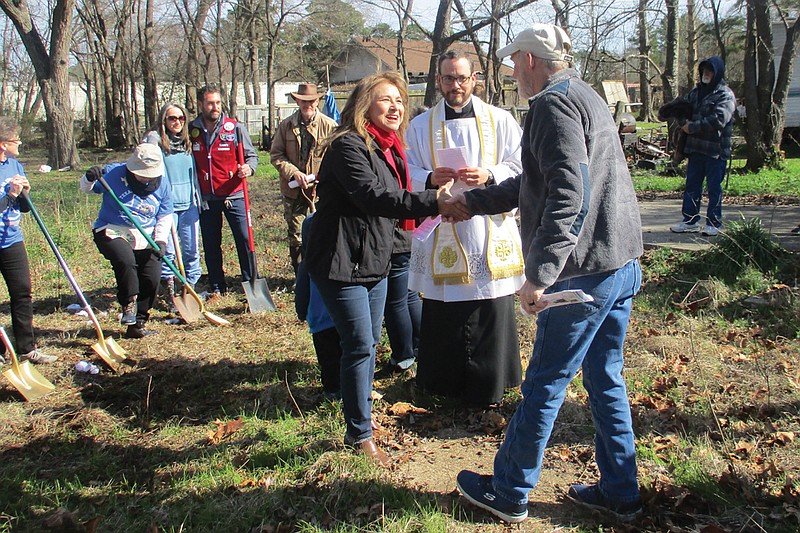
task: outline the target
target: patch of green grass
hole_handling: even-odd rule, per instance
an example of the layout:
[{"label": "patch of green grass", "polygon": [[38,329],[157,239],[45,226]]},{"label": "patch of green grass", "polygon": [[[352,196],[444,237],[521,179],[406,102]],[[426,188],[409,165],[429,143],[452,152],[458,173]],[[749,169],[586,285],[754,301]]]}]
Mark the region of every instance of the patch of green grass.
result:
[{"label": "patch of green grass", "polygon": [[[800,196],[800,158],[791,158],[784,161],[781,168],[771,169],[764,169],[756,173],[742,171],[745,160],[734,160],[729,174],[723,183],[725,196],[762,196],[767,195],[783,197]],[[685,162],[678,170],[678,175],[667,174],[661,169],[657,171],[647,171],[640,169],[632,169],[631,174],[636,192],[667,192],[679,193],[683,191],[685,183]]]}]

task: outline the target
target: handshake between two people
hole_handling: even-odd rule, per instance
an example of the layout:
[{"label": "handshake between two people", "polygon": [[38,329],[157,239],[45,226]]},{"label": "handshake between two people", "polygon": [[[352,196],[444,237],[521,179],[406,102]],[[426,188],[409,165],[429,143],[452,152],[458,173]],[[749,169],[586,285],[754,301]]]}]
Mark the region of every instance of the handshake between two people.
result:
[{"label": "handshake between two people", "polygon": [[471,218],[472,214],[463,194],[459,193],[455,195],[451,194],[451,189],[453,182],[441,186],[437,190],[437,198],[438,210],[443,222],[460,222]]},{"label": "handshake between two people", "polygon": [[450,190],[456,182],[461,182],[470,188],[485,185],[491,177],[488,169],[477,167],[469,167],[456,170],[448,167],[438,167],[431,174],[431,184],[437,186],[440,193],[436,196],[439,200],[439,211],[444,222],[458,222],[470,219],[472,215],[463,193],[452,194]]}]

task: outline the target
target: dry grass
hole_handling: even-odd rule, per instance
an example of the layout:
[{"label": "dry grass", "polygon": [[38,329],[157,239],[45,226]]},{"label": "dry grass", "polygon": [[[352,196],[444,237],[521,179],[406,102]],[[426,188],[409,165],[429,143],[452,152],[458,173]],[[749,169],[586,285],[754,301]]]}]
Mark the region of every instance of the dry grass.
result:
[{"label": "dry grass", "polygon": [[[44,349],[61,357],[57,364],[39,369],[57,386],[55,393],[27,404],[5,380],[0,387],[0,531],[41,531],[59,507],[67,510],[79,524],[98,516],[96,531],[128,532],[143,531],[505,531],[509,530],[466,505],[453,493],[455,473],[465,467],[487,470],[520,394],[513,390],[496,410],[465,410],[456,402],[419,395],[403,376],[375,383],[383,398],[375,403],[376,418],[383,428],[377,437],[397,463],[391,472],[378,471],[343,448],[340,406],[323,401],[310,336],[294,315],[290,268],[276,183],[263,166],[252,186],[259,266],[273,290],[278,312],[254,316],[246,313],[242,291],[227,296],[211,309],[232,322],[228,328],[202,323],[178,326],[165,325],[166,312],[156,309],[151,325],[160,335],[137,341],[118,340],[140,363],[118,375],[105,371],[95,377],[74,372],[76,361],[95,358],[88,346],[96,339],[85,320],[63,312],[76,299],[35,226],[25,220],[26,241],[34,266],[35,325]],[[531,517],[519,531],[588,530],[694,531],[713,524],[717,531],[795,531],[798,525],[800,407],[800,351],[796,337],[785,337],[793,322],[773,306],[746,306],[738,289],[710,281],[690,295],[694,282],[685,271],[676,272],[684,257],[646,258],[647,284],[636,304],[629,334],[627,375],[635,419],[646,515],[629,530],[605,517],[581,513],[561,499],[570,483],[596,480],[591,423],[579,379],[570,389],[548,450],[541,484],[532,494]],[[76,174],[33,175],[35,200],[90,300],[108,315],[101,320],[107,334],[120,337],[110,268],[91,243],[88,229],[98,204],[75,193]],[[519,329],[525,366],[535,330],[532,320],[520,317]],[[396,415],[389,407],[400,400],[428,408],[428,413]],[[209,439],[219,425],[241,417],[241,426],[217,443]],[[232,242],[225,242],[226,271],[238,273]],[[7,298],[0,283],[0,322],[9,324]],[[796,296],[783,294],[780,309],[796,307]],[[710,299],[695,306],[684,305],[696,296]],[[388,348],[380,346],[380,359],[388,359]],[[229,286],[238,289],[238,281],[231,276]]]}]

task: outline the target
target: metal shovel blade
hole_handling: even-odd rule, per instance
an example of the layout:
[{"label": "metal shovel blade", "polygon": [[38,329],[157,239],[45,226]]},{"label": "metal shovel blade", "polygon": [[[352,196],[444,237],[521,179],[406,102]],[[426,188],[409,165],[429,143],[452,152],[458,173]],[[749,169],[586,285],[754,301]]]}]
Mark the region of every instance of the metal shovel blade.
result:
[{"label": "metal shovel blade", "polygon": [[262,278],[258,279],[254,279],[241,283],[244,290],[250,310],[253,314],[270,311],[274,311],[276,308],[271,296],[266,280]]},{"label": "metal shovel blade", "polygon": [[129,355],[126,352],[113,338],[105,337],[102,341],[98,341],[91,346],[92,349],[114,373],[119,373],[119,365],[123,363],[130,366],[136,365],[137,361]]},{"label": "metal shovel blade", "polygon": [[23,362],[13,365],[11,369],[4,371],[3,374],[22,395],[28,401],[32,401],[45,395],[55,389],[55,386],[40,374],[27,360]]},{"label": "metal shovel blade", "polygon": [[196,300],[192,296],[185,292],[183,295],[177,295],[173,297],[173,303],[179,314],[184,321],[188,323],[196,322],[203,317],[202,309]]}]

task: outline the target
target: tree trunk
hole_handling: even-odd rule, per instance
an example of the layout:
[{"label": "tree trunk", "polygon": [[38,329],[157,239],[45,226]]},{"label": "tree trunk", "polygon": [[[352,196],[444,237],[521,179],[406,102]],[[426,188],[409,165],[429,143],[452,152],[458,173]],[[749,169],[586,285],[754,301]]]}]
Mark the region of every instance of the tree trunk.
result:
[{"label": "tree trunk", "polygon": [[662,78],[663,91],[665,103],[673,100],[678,94],[677,73],[678,65],[678,18],[677,14],[678,4],[678,0],[666,0],[665,63]]},{"label": "tree trunk", "polygon": [[146,4],[145,11],[145,26],[143,34],[140,31],[140,38],[143,44],[141,54],[141,65],[142,75],[144,82],[144,100],[145,114],[147,125],[152,126],[156,124],[158,116],[158,98],[156,74],[153,45],[154,47],[154,31],[153,8],[154,0],[145,0]]},{"label": "tree trunk", "polygon": [[687,10],[686,14],[687,28],[687,44],[686,65],[687,69],[686,76],[686,91],[690,90],[695,85],[696,81],[697,47],[697,40],[695,28],[694,0],[687,0]]},{"label": "tree trunk", "polygon": [[[202,31],[214,0],[199,0],[194,16],[187,18],[184,22],[184,30],[188,44],[186,67],[186,81],[185,85],[186,97],[186,107],[188,112],[193,115],[198,113],[197,98],[197,91],[201,84],[200,64],[198,59],[203,51]],[[188,0],[183,0],[184,12],[191,13]]]},{"label": "tree trunk", "polygon": [[78,167],[80,163],[73,132],[73,118],[69,94],[68,76],[69,62],[69,51],[72,39],[72,15],[74,8],[74,0],[56,0],[51,17],[51,28],[50,49],[48,54],[41,36],[32,21],[27,0],[0,0],[0,7],[13,23],[33,64],[41,91],[47,120],[48,162],[53,168]]},{"label": "tree trunk", "polygon": [[431,39],[432,48],[424,100],[424,106],[431,107],[434,105],[436,97],[436,85],[435,81],[438,67],[438,57],[445,52],[449,43],[446,39],[450,32],[450,15],[453,0],[440,0],[433,32]]},{"label": "tree trunk", "polygon": [[[652,107],[650,89],[650,65],[648,59],[650,52],[650,42],[648,32],[648,26],[646,17],[648,4],[648,0],[639,0],[638,9],[638,43],[639,53],[641,57],[639,63],[639,78],[641,105],[639,119],[643,121],[650,121],[652,113]],[[627,78],[625,82],[627,85]]]}]

